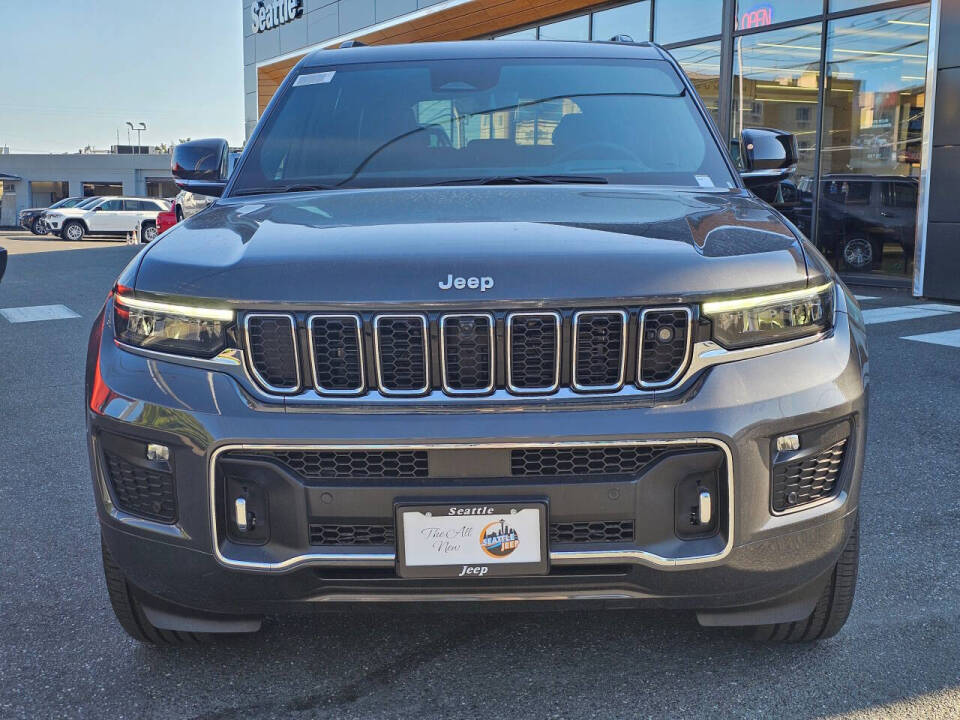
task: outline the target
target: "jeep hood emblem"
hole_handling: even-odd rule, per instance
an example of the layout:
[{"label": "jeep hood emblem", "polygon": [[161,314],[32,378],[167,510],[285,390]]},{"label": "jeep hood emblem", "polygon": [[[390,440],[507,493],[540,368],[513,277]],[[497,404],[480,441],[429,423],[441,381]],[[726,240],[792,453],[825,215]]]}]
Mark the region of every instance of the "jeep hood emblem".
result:
[{"label": "jeep hood emblem", "polygon": [[459,289],[479,289],[482,293],[494,286],[494,280],[491,276],[471,277],[455,277],[451,274],[448,274],[446,280],[442,280],[438,283],[438,287],[442,290]]}]

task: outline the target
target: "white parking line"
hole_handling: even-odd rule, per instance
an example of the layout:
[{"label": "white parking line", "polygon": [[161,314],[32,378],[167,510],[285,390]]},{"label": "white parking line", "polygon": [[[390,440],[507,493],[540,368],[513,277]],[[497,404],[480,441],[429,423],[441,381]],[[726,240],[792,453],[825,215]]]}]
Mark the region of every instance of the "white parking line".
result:
[{"label": "white parking line", "polygon": [[960,330],[954,330],[950,331],[936,332],[903,337],[902,339],[960,348]]},{"label": "white parking line", "polygon": [[948,314],[952,311],[939,310],[918,306],[907,306],[880,308],[862,311],[865,324],[874,324],[932,317]]},{"label": "white parking line", "polygon": [[0,314],[11,323],[19,323],[76,318],[81,316],[62,304],[48,305],[10,308],[0,309]]},{"label": "white parking line", "polygon": [[960,312],[960,305],[950,304],[945,304],[929,303],[927,304],[918,304],[909,307],[913,307],[943,312]]},{"label": "white parking line", "polygon": [[866,301],[871,301],[880,299],[880,297],[878,296],[854,295],[855,298],[861,302]]}]

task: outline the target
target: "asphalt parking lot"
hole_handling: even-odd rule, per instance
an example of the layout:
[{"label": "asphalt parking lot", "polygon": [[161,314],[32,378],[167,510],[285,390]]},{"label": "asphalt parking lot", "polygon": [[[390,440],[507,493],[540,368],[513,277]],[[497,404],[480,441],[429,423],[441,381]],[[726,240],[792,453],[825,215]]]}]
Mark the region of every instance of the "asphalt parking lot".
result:
[{"label": "asphalt parking lot", "polygon": [[[82,384],[86,334],[114,278],[138,248],[115,243],[86,243],[78,250],[0,230],[0,245],[13,249],[35,242],[46,251],[14,251],[0,290],[0,570],[0,718],[87,717],[141,718],[488,717],[947,718],[960,718],[960,342],[960,308],[915,300],[906,292],[861,288],[871,342],[871,421],[861,510],[862,550],[857,600],[848,624],[836,638],[813,646],[771,646],[747,642],[736,632],[703,630],[686,614],[621,611],[401,615],[375,614],[268,619],[261,633],[191,649],[161,650],[137,645],[122,632],[110,609],[100,567],[97,527],[83,436]],[[3,309],[62,305],[78,317],[11,323]]]}]

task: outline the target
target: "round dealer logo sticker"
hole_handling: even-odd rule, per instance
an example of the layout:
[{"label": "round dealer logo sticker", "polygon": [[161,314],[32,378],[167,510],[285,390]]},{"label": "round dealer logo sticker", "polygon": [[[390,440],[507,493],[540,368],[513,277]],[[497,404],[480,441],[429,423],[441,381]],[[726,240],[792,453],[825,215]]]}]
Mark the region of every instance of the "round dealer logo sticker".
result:
[{"label": "round dealer logo sticker", "polygon": [[492,558],[503,558],[511,554],[519,546],[519,539],[516,531],[503,521],[499,520],[491,523],[484,527],[481,533],[480,542],[483,551]]}]

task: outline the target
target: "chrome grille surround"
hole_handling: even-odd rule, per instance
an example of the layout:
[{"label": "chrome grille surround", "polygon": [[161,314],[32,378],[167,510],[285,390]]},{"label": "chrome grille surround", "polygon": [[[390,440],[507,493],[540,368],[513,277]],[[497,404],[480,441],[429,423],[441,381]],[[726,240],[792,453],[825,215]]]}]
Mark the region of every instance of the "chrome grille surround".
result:
[{"label": "chrome grille surround", "polygon": [[[670,306],[644,308],[640,311],[637,343],[637,372],[636,383],[642,389],[654,389],[668,387],[676,382],[684,373],[690,363],[694,328],[693,313],[690,307],[682,305]],[[664,312],[680,312],[685,314],[687,318],[685,347],[682,361],[678,365],[676,370],[668,379],[658,382],[650,382],[642,380],[644,331],[647,316],[653,313],[662,313]]]},{"label": "chrome grille surround", "polygon": [[[562,341],[562,316],[556,311],[525,311],[509,313],[506,317],[506,383],[508,391],[518,394],[547,394],[555,392],[559,388]],[[550,318],[554,321],[555,335],[553,366],[553,381],[551,385],[538,387],[524,387],[516,385],[514,378],[515,372],[513,354],[514,347],[513,328],[516,318],[532,317]]]},{"label": "chrome grille surround", "polygon": [[[296,317],[287,313],[247,313],[243,321],[243,328],[244,340],[247,351],[245,355],[250,373],[261,386],[270,392],[278,394],[292,394],[298,392],[302,386],[301,368],[299,353],[299,340],[297,334],[297,324]],[[291,341],[293,352],[293,362],[296,369],[296,384],[289,386],[280,386],[274,385],[267,381],[256,367],[253,345],[251,341],[250,325],[252,319],[267,318],[282,319],[290,323]]]},{"label": "chrome grille surround", "polygon": [[[571,354],[572,358],[571,383],[573,388],[578,391],[617,391],[622,387],[625,381],[628,340],[628,324],[627,313],[622,310],[590,310],[574,312],[572,334],[573,342]],[[579,331],[581,319],[599,316],[617,316],[621,317],[619,372],[617,381],[611,384],[601,385],[582,384],[578,382],[578,367]]]},{"label": "chrome grille surround", "polygon": [[[316,392],[322,395],[341,396],[355,396],[364,394],[366,390],[366,376],[365,357],[363,338],[363,322],[359,315],[348,314],[313,314],[307,318],[307,331],[311,370],[314,388]],[[317,359],[314,335],[314,323],[318,320],[349,320],[355,323],[360,382],[356,388],[336,389],[323,387],[320,383],[317,376]]]},{"label": "chrome grille surround", "polygon": [[[442,390],[449,395],[483,395],[491,392],[495,389],[496,366],[496,344],[495,340],[496,320],[493,315],[486,313],[450,313],[441,315],[439,323],[440,329],[440,359]],[[482,318],[488,323],[489,329],[488,342],[489,368],[488,373],[489,381],[485,386],[477,388],[456,388],[450,385],[448,374],[448,360],[447,329],[448,321],[452,319],[465,319],[467,318]]]},{"label": "chrome grille surround", "polygon": [[[374,350],[378,388],[381,393],[388,396],[417,396],[426,394],[430,388],[430,356],[429,347],[430,343],[429,330],[429,323],[426,316],[421,314],[379,314],[374,317],[373,323],[374,331]],[[409,320],[414,319],[419,322],[422,333],[423,372],[424,380],[423,385],[416,388],[390,388],[384,381],[381,328],[383,323],[395,320]]]},{"label": "chrome grille surround", "polygon": [[[349,553],[312,551],[269,562],[250,561],[224,555],[220,540],[217,504],[217,461],[220,455],[229,451],[290,450],[386,450],[510,448],[527,447],[528,443],[508,442],[456,442],[417,444],[405,443],[401,444],[277,445],[251,443],[220,446],[210,454],[207,469],[208,506],[213,554],[218,563],[229,568],[252,571],[284,572],[304,566],[332,565],[346,567],[394,567],[396,560],[396,552],[353,552]],[[725,455],[726,521],[726,544],[719,552],[695,556],[678,558],[661,556],[642,548],[562,550],[549,551],[551,565],[581,565],[607,561],[640,564],[652,567],[688,567],[712,564],[724,560],[731,552],[736,531],[735,525],[736,511],[734,488],[734,458],[727,442],[710,436],[662,439],[591,441],[587,440],[540,443],[539,447],[553,446],[560,447],[599,447],[613,445],[703,445],[720,449]]]}]

